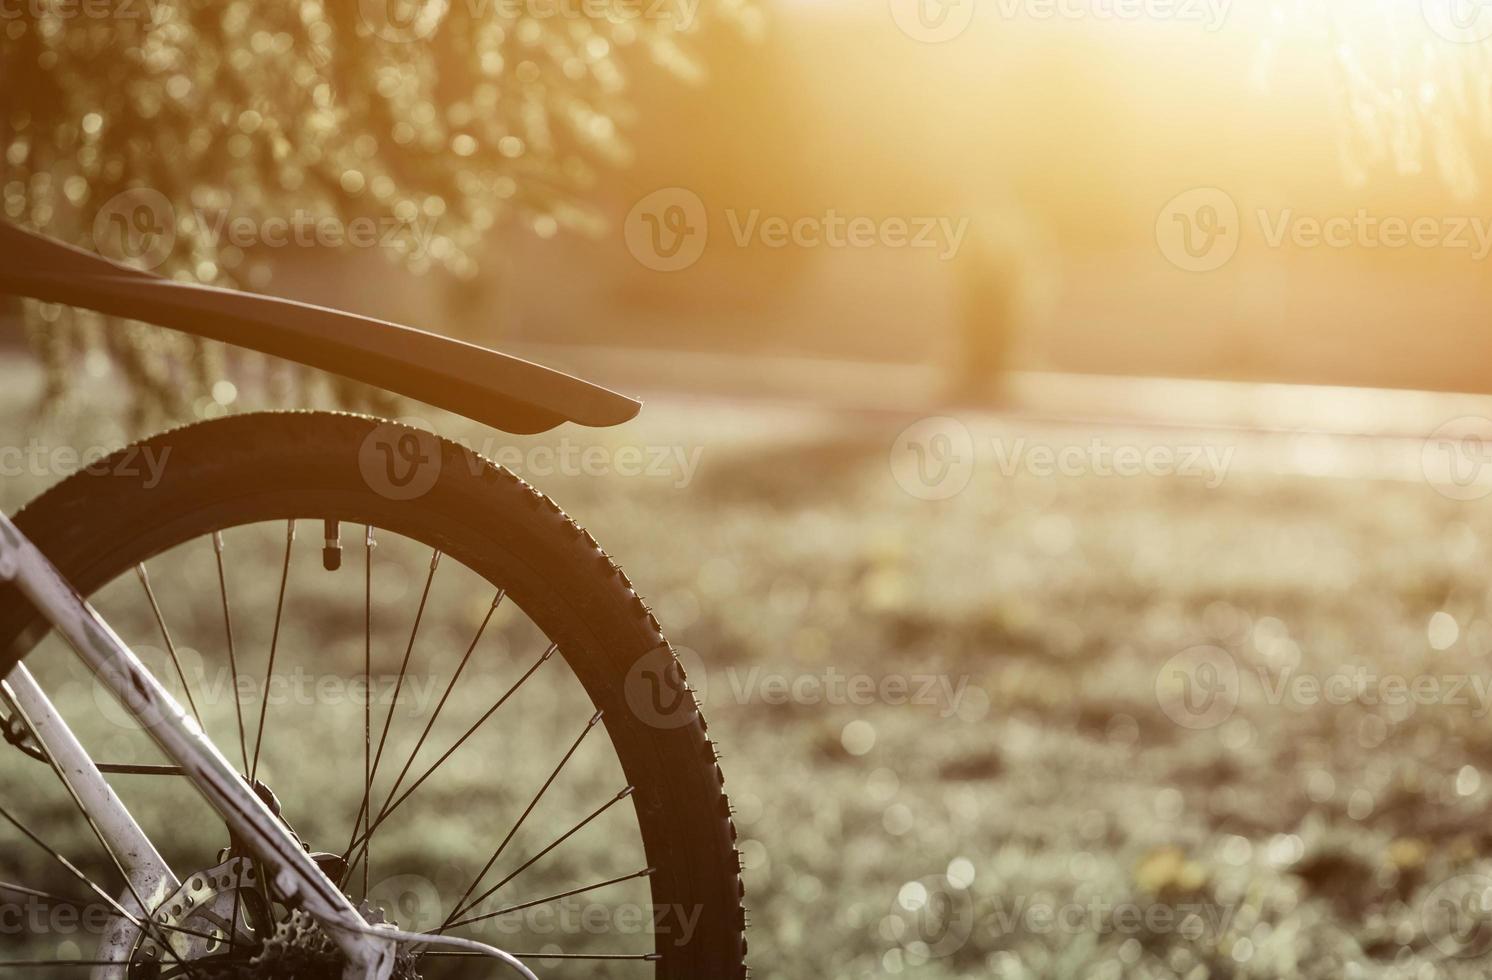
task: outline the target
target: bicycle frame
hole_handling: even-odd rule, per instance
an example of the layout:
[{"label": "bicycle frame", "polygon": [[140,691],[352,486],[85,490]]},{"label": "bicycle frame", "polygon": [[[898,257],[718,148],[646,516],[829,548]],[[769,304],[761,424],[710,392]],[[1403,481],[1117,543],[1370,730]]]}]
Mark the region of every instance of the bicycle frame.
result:
[{"label": "bicycle frame", "polygon": [[[289,830],[125,644],[34,545],[0,513],[0,581],[12,581],[74,649],[104,685],[196,787],[229,828],[250,849],[285,902],[311,914],[348,957],[344,980],[387,980],[395,966],[396,942],[368,925],[352,903],[310,857]],[[6,692],[130,883],[130,905],[157,904],[178,887],[179,882],[22,663],[7,676]],[[123,980],[136,927],[125,919],[104,939],[104,950],[123,957],[119,965],[96,968],[93,980]],[[153,908],[128,909],[148,923]]]}]

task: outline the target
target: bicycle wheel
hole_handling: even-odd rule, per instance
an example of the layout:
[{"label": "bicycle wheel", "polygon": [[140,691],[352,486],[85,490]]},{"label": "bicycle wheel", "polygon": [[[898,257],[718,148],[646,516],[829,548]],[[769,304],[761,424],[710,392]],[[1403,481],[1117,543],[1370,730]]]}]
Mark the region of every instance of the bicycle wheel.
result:
[{"label": "bicycle wheel", "polygon": [[[513,951],[544,975],[741,978],[746,947],[735,834],[713,747],[670,647],[624,575],[585,532],[526,483],[456,444],[399,424],[329,412],[238,415],[150,438],[62,482],[17,514],[16,522],[179,697],[369,916],[409,929],[470,937]],[[22,903],[46,928],[15,945],[13,962],[91,968],[100,957],[121,965],[119,976],[306,976],[334,968],[326,941],[292,913],[182,778],[163,773],[138,727],[94,686],[12,589],[0,594],[0,642],[27,650],[25,661],[89,750],[184,884],[122,955],[91,951],[82,932],[59,937],[57,909],[96,905],[124,892],[84,821],[60,830],[68,801],[40,789],[49,767],[17,751],[0,768],[0,898]],[[471,962],[427,947],[400,961],[403,976],[472,976]],[[12,741],[25,742],[22,720],[11,718]],[[118,925],[117,907],[95,914]]]}]

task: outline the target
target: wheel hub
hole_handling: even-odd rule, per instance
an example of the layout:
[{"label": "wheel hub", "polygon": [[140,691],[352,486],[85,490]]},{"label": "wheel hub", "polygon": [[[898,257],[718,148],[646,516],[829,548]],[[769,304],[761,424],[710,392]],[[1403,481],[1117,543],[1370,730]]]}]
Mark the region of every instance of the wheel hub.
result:
[{"label": "wheel hub", "polygon": [[[241,976],[248,980],[342,980],[346,963],[345,956],[314,919],[303,911],[296,911],[276,925],[275,934],[269,938]],[[414,957],[401,949],[389,980],[420,980]],[[378,925],[387,921],[383,911],[365,902],[359,906],[360,913],[369,924]]]},{"label": "wheel hub", "polygon": [[[234,857],[211,869],[193,874],[157,908],[150,922],[156,927],[140,937],[130,960],[129,980],[162,980],[180,975],[213,980],[342,980],[346,957],[309,914],[296,909],[275,922],[272,907],[261,887],[258,869],[249,857]],[[415,957],[401,949],[390,980],[420,980]],[[387,924],[384,911],[364,901],[358,911],[370,925]],[[326,854],[329,862],[341,859]]]},{"label": "wheel hub", "polygon": [[242,960],[261,943],[256,931],[270,921],[268,904],[260,888],[257,868],[248,857],[234,857],[210,869],[189,876],[155,911],[150,919],[155,928],[140,937],[131,959],[131,979],[158,976],[161,968],[209,958]]}]

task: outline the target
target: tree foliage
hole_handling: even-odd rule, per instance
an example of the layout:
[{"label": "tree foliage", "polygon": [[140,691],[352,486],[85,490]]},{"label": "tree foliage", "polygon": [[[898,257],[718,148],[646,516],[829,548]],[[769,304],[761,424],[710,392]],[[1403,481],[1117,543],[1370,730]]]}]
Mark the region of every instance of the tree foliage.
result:
[{"label": "tree foliage", "polygon": [[[120,251],[178,279],[256,288],[266,285],[271,265],[225,232],[224,220],[255,224],[333,218],[346,229],[356,218],[376,223],[391,255],[416,273],[438,268],[463,279],[477,275],[481,241],[499,223],[520,222],[542,237],[598,225],[582,197],[601,167],[627,163],[628,74],[652,65],[686,82],[702,75],[695,35],[715,22],[755,31],[762,13],[748,0],[482,0],[296,0],[284,3],[212,0],[17,0],[0,18],[0,187],[6,219],[103,252]],[[185,390],[200,398],[221,371],[221,351],[148,328],[132,328],[108,342],[117,363],[139,388],[168,400]],[[87,352],[103,347],[103,333],[89,316],[41,307],[30,321],[55,391]]]}]

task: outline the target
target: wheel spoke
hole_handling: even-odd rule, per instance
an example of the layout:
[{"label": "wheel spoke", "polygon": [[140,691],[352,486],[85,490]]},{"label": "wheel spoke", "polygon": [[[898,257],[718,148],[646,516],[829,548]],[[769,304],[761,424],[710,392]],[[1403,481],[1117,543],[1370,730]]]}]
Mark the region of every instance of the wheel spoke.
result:
[{"label": "wheel spoke", "polygon": [[[144,914],[149,914],[149,907],[140,896],[122,862],[109,845],[107,837],[103,834],[72,786],[50,755],[45,755],[45,761],[57,776],[122,878],[135,901]],[[0,814],[30,840],[71,871],[81,876],[83,881],[98,894],[104,894],[98,886],[79,872],[56,850],[52,848],[0,806]],[[6,696],[28,729],[35,730],[17,700],[9,696],[8,687]],[[123,912],[123,908],[110,898],[109,903]]]},{"label": "wheel spoke", "polygon": [[73,959],[71,960],[41,961],[37,960],[0,961],[0,966],[9,969],[42,969],[84,966],[98,966],[119,965],[114,961]]},{"label": "wheel spoke", "polygon": [[558,651],[557,645],[551,645],[541,656],[504,694],[500,699],[496,702],[430,767],[391,805],[386,805],[380,812],[380,823],[404,802],[428,779],[500,709],[525,682]]},{"label": "wheel spoke", "polygon": [[[141,912],[141,917],[134,916],[75,866],[57,849],[53,848],[0,805],[0,815],[23,835],[101,898],[120,915],[145,934],[152,933],[158,926],[150,919],[151,909],[141,895],[117,854],[57,762],[45,749],[40,738],[36,738],[37,745],[43,747],[43,757],[64,788],[125,884],[126,888]],[[19,720],[35,738],[35,726],[7,682],[0,680],[0,689]],[[180,959],[168,943],[156,936],[159,943],[180,963]]]},{"label": "wheel spoke", "polygon": [[[117,916],[129,922],[143,933],[149,933],[158,928],[163,928],[149,918],[150,910],[139,894],[132,881],[100,833],[91,816],[83,809],[84,816],[118,870],[131,896],[142,911],[140,917],[131,913],[62,854],[43,840],[0,804],[0,816],[107,904]],[[180,963],[180,958],[168,942],[162,940],[157,936],[158,944]],[[81,804],[74,794],[73,798],[82,810]],[[70,796],[73,790],[68,786]]]},{"label": "wheel spoke", "polygon": [[[84,902],[9,882],[0,881],[0,893],[14,893],[30,898],[42,899],[57,905],[71,908],[85,914],[90,907]],[[217,936],[177,926],[170,926],[154,921],[152,927],[169,932],[182,934],[204,939],[225,941],[230,948],[238,948],[238,945],[231,936]],[[110,918],[125,919],[138,926],[141,924],[120,911],[110,909],[105,912]],[[10,966],[10,962],[0,961],[0,966]]]},{"label": "wheel spoke", "polygon": [[270,687],[273,674],[282,619],[285,596],[293,544],[295,537],[295,519],[288,521],[285,551],[279,588],[273,629],[264,685],[261,695],[260,711],[254,752],[249,774],[251,783],[256,779],[267,712]]},{"label": "wheel spoke", "polygon": [[226,638],[227,653],[233,682],[232,693],[244,770],[247,771],[250,767],[241,699],[239,689],[239,672],[237,663],[232,621],[224,563],[224,539],[221,531],[215,531],[212,536]]},{"label": "wheel spoke", "polygon": [[181,683],[190,708],[200,728],[206,731],[202,716],[198,709],[189,683],[184,672],[177,650],[164,618],[152,586],[144,563],[138,563],[135,567],[138,578],[142,585],[176,673]]},{"label": "wheel spoke", "polygon": [[486,613],[464,655],[421,733],[412,752],[402,767],[374,823],[380,822],[386,815],[389,801],[397,792],[418,756],[468,664],[481,638],[505,595],[503,591],[499,590],[492,604]]},{"label": "wheel spoke", "polygon": [[43,899],[57,904],[80,909],[85,907],[84,903],[10,882],[0,881],[0,893],[7,892],[19,894],[29,898]]},{"label": "wheel spoke", "polygon": [[[428,783],[435,785],[434,776],[447,769],[446,783],[453,778],[451,773],[469,763],[485,749],[480,745],[460,760],[454,758],[468,742],[484,743],[498,737],[494,732],[506,722],[492,722],[509,701],[518,701],[517,695],[526,686],[537,689],[554,679],[552,675],[529,683],[538,671],[559,652],[559,645],[543,635],[549,630],[541,630],[540,639],[546,646],[536,659],[517,660],[505,655],[499,659],[501,672],[507,675],[497,682],[507,686],[474,696],[467,693],[468,687],[478,690],[497,685],[487,680],[488,674],[475,654],[489,629],[497,632],[497,615],[508,594],[501,588],[496,589],[489,607],[481,614],[461,615],[457,629],[473,630],[468,643],[432,710],[426,697],[418,711],[406,711],[408,718],[400,720],[400,732],[393,732],[393,720],[405,688],[414,691],[420,680],[411,676],[415,645],[424,641],[420,670],[425,671],[432,655],[441,657],[443,664],[460,649],[432,650],[437,632],[450,628],[443,605],[436,603],[432,587],[446,550],[432,545],[438,538],[426,541],[429,560],[423,587],[418,592],[418,605],[406,633],[399,622],[403,617],[392,604],[389,611],[375,615],[372,596],[376,540],[374,526],[366,523],[365,566],[362,584],[362,626],[363,626],[362,677],[366,695],[362,707],[363,789],[346,850],[343,853],[339,887],[356,896],[359,888],[365,899],[370,891],[373,856],[371,851],[373,837]],[[605,721],[605,713],[590,706],[594,713],[576,733],[571,721],[564,721],[562,730],[571,730],[573,742],[554,745],[563,753],[555,758],[544,736],[535,734],[540,751],[524,764],[522,779],[513,780],[518,793],[526,786],[531,794],[522,807],[511,811],[505,806],[500,817],[511,823],[478,870],[469,864],[463,876],[476,870],[462,894],[449,909],[439,927],[430,931],[441,934],[641,879],[649,879],[656,873],[655,867],[578,886],[566,887],[563,880],[587,880],[595,871],[583,869],[572,877],[570,874],[550,876],[560,880],[541,882],[535,887],[535,879],[544,877],[543,872],[529,876],[529,886],[510,889],[510,885],[624,800],[635,795],[635,786],[628,786],[588,812],[579,809],[588,804],[583,797],[573,809],[559,807],[559,798],[567,787],[560,785],[563,771],[571,771],[570,782],[577,782],[578,774],[590,772],[591,753],[580,752],[591,732]],[[0,826],[12,825],[89,889],[82,901],[49,892],[0,881],[0,897],[8,901],[37,903],[41,907],[91,909],[96,914],[102,910],[88,897],[96,894],[98,901],[108,904],[109,917],[120,920],[114,927],[123,932],[125,922],[153,941],[160,952],[153,955],[163,978],[185,980],[195,974],[215,975],[214,970],[228,966],[244,949],[257,947],[264,938],[258,920],[261,917],[250,914],[249,919],[256,922],[252,930],[241,932],[227,927],[225,935],[218,935],[222,911],[227,911],[229,903],[224,896],[223,904],[215,906],[221,911],[210,915],[211,924],[207,920],[183,924],[205,929],[205,933],[152,921],[152,908],[145,903],[141,891],[154,894],[144,881],[135,881],[126,872],[121,858],[127,855],[113,853],[101,827],[83,807],[78,793],[67,783],[66,774],[51,758],[46,760],[60,778],[128,888],[127,893],[113,883],[113,874],[100,857],[79,858],[90,873],[98,873],[108,884],[100,887],[60,852],[48,846],[1,806],[0,815],[7,822]],[[284,533],[286,534],[273,616],[273,625],[264,668],[264,686],[260,697],[257,718],[251,715],[253,705],[246,707],[241,696],[241,679],[257,676],[250,654],[242,666],[246,672],[239,672],[234,618],[262,614],[263,609],[245,612],[243,582],[239,582],[238,608],[233,608],[226,573],[224,530],[211,530],[215,525],[200,527],[196,533],[211,536],[217,573],[217,597],[208,581],[195,583],[203,591],[202,599],[221,609],[227,666],[231,672],[235,719],[243,770],[249,781],[262,791],[265,787],[257,779],[257,771],[262,761],[267,771],[265,782],[277,782],[274,759],[284,761],[283,753],[264,756],[268,709],[274,704],[278,708],[274,737],[283,740],[281,731],[290,717],[282,718],[279,698],[270,699],[270,690],[285,678],[277,679],[276,671],[287,672],[298,655],[299,619],[308,600],[298,593],[294,609],[288,608],[288,581],[298,523],[310,518],[303,514],[285,521]],[[123,560],[124,568],[133,568],[192,715],[205,732],[207,723],[202,712],[215,713],[209,693],[199,705],[186,668],[190,662],[198,674],[197,687],[204,684],[200,671],[191,660],[193,654],[186,637],[180,647],[164,615],[164,605],[172,605],[177,630],[182,630],[180,598],[172,591],[177,580],[163,573],[161,560],[153,552],[135,552]],[[352,579],[339,582],[329,579],[327,588],[335,588],[338,604],[332,618],[341,625],[337,627],[336,667],[326,668],[344,676],[355,670],[356,572]],[[380,722],[373,704],[373,666],[375,641],[383,658],[393,654],[399,639],[405,639],[405,648],[399,661],[391,697]],[[660,953],[554,952],[513,954],[527,961],[660,961],[665,957]],[[87,968],[102,965],[126,966],[121,960],[68,959],[55,961],[37,959],[0,960],[0,974],[6,969]],[[178,934],[221,943],[219,951],[232,951],[221,965],[203,952],[203,960],[189,959]],[[406,567],[390,569],[394,554],[379,554],[380,566],[377,571],[380,583],[397,572],[407,572],[409,586],[417,582],[418,562],[423,558],[423,552],[412,554]],[[259,564],[273,564],[273,551],[263,557],[256,551],[253,554],[254,567],[245,567],[246,555],[235,552],[241,564],[234,574],[241,580],[246,573],[259,577]],[[412,951],[416,957],[473,957],[479,954],[418,945]],[[52,950],[53,941],[40,931],[35,944],[13,950],[23,956],[42,955]],[[284,796],[286,819],[291,819],[315,797]],[[254,895],[232,895],[232,922],[238,924],[242,913],[240,898],[248,899],[250,911],[260,907],[253,903]],[[155,564],[166,592],[163,605],[146,562]],[[71,944],[54,944],[59,954],[98,954]],[[356,707],[344,714],[340,730],[356,739],[347,729],[359,724],[354,721]],[[523,899],[523,890],[548,892],[552,887],[565,887],[565,890],[531,900]],[[586,814],[557,837],[551,825],[563,826],[574,812]],[[91,853],[85,837],[77,838],[77,833],[58,842],[69,851],[77,850],[77,839],[82,839]],[[272,928],[279,916],[279,904],[270,898],[267,924]],[[428,710],[416,739],[411,741],[407,736],[414,733],[410,722]],[[381,843],[379,859],[387,865],[390,854],[387,834]],[[542,781],[537,780],[543,760],[549,758],[552,768]],[[277,648],[283,635],[287,645],[286,660],[282,666]],[[541,819],[538,809],[546,800],[554,816]],[[477,835],[479,841],[496,838],[496,826]],[[470,674],[474,683],[463,688],[461,698],[455,695],[461,681]],[[435,730],[448,706],[453,709],[449,719],[438,733]],[[357,778],[354,772],[347,775],[346,788],[355,792]],[[268,875],[260,873],[259,888],[268,888],[273,883]],[[521,715],[527,705],[516,705],[507,711],[509,716]],[[273,535],[280,521],[269,522],[267,530],[274,548]],[[256,727],[252,750],[249,748],[248,727]],[[500,694],[485,710],[481,703],[494,693]],[[514,722],[521,734],[528,730],[523,718]],[[307,834],[307,849],[311,847],[311,837],[322,835],[322,829]],[[342,652],[341,641],[351,640],[354,648]],[[59,875],[50,875],[40,885],[62,880]],[[341,564],[339,542],[335,564],[328,564],[329,569]],[[274,588],[273,580],[262,583],[263,591]],[[382,634],[374,640],[375,617]],[[58,891],[65,892],[82,890],[59,885]],[[463,553],[452,544],[451,549],[459,559]],[[409,811],[422,810],[426,805],[423,801]],[[254,605],[268,605],[268,595]],[[428,743],[432,750],[428,757],[422,752]],[[390,766],[384,770],[381,760],[389,758]],[[479,858],[482,843],[472,848]],[[312,587],[296,580],[300,590]],[[488,880],[501,876],[501,879],[489,887]],[[159,937],[175,938],[175,946]],[[528,700],[531,702],[538,696],[530,690]],[[328,529],[328,548],[334,531]],[[440,670],[445,668],[431,664],[428,669]],[[517,839],[530,828],[523,842]],[[521,862],[506,873],[502,869]],[[565,864],[563,857],[550,863]],[[344,797],[339,809],[351,800]],[[628,862],[633,868],[644,862]],[[476,719],[465,728],[462,722]],[[594,943],[604,949],[609,943]],[[361,879],[360,887],[350,883]],[[448,586],[442,573],[443,589]],[[386,788],[378,787],[381,777]],[[205,948],[210,950],[215,948],[211,942]],[[592,948],[588,941],[581,948]],[[300,701],[302,707],[313,702]],[[482,738],[475,737],[486,728]],[[617,779],[606,781],[615,786]],[[119,954],[128,959],[128,951]],[[583,717],[578,707],[575,715]],[[193,542],[192,549],[202,546]],[[513,802],[523,798],[514,795]],[[571,845],[571,854],[578,845]],[[227,726],[224,718],[220,727]]]},{"label": "wheel spoke", "polygon": [[[232,680],[231,690],[239,742],[245,772],[250,768],[239,685],[239,676],[223,557],[224,542],[221,530],[213,532],[212,538],[226,638],[227,652]],[[232,912],[233,933],[237,933],[241,904],[241,893],[235,888]]]},{"label": "wheel spoke", "polygon": [[573,756],[585,738],[601,720],[604,713],[598,710],[570,747],[548,778],[536,793],[478,874],[454,905],[452,911],[442,923],[443,930],[462,910],[466,901],[478,887],[541,799]]},{"label": "wheel spoke", "polygon": [[618,877],[594,884],[573,889],[528,902],[443,925],[439,932],[517,912],[544,905],[567,898],[599,890],[617,884],[652,875],[656,869],[648,868],[632,874]]},{"label": "wheel spoke", "polygon": [[[389,796],[397,790],[419,752],[472,656],[491,619],[505,597],[505,590],[499,589],[493,601],[466,650],[435,709],[420,736],[413,753],[402,769]],[[355,848],[368,836],[379,821],[370,819],[367,834],[359,837],[359,830],[363,824],[363,818],[369,815],[368,809],[371,805],[371,789],[359,813],[343,856],[345,860],[351,856]],[[383,739],[380,739],[379,757],[383,750]],[[388,729],[386,725],[384,735],[386,739]],[[385,814],[380,810],[379,819]],[[390,706],[390,718],[394,708]]]},{"label": "wheel spoke", "polygon": [[583,819],[495,885],[452,915],[452,919],[470,911],[502,888],[586,826],[606,812],[617,803],[633,795],[634,787],[629,786]]},{"label": "wheel spoke", "polygon": [[[403,772],[380,809],[377,819],[373,820],[361,840],[361,848],[349,867],[354,867],[365,851],[374,832],[427,780],[501,708],[557,651],[557,645],[551,644],[541,656],[457,741],[396,800],[390,803],[409,768],[415,759],[424,740],[423,735],[414,752],[406,763]],[[430,732],[427,724],[425,736]],[[489,609],[488,620],[492,616]]]},{"label": "wheel spoke", "polygon": [[[353,832],[353,840],[360,829],[371,805],[372,786],[379,769],[390,730],[394,712],[399,700],[418,631],[427,605],[434,578],[441,556],[440,550],[434,550],[418,607],[397,676],[392,699],[385,717],[377,748],[373,755],[371,767],[366,773],[365,789]],[[371,665],[371,658],[365,655],[365,662]],[[371,539],[372,529],[368,531]]]},{"label": "wheel spoke", "polygon": [[[366,811],[373,781],[371,730],[372,726],[371,704],[372,700],[371,683],[372,609],[372,574],[373,552],[376,542],[372,524],[366,526],[365,544],[364,661],[364,786],[363,803],[360,808],[359,822]],[[363,867],[363,895],[366,899],[369,882],[369,868],[372,859],[370,854]],[[427,581],[425,595],[428,596],[429,585]],[[420,611],[423,612],[424,602],[422,597]],[[400,676],[401,682],[404,669],[401,665]],[[391,717],[393,709],[392,703],[389,710]],[[413,633],[410,643],[410,650],[413,644]],[[405,665],[409,658],[406,652]]]},{"label": "wheel spoke", "polygon": [[[662,959],[661,954],[593,954],[541,953],[512,953],[516,959],[528,961],[560,960],[581,961],[624,961],[655,962]],[[421,957],[438,958],[486,958],[486,954],[466,951],[453,950],[449,951],[434,951],[423,953]]]}]

